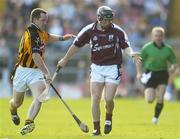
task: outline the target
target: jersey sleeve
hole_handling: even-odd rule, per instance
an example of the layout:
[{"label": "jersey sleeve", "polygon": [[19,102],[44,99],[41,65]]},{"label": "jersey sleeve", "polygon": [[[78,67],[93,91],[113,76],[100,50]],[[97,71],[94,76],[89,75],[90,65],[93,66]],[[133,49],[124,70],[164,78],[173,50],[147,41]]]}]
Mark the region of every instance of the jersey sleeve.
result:
[{"label": "jersey sleeve", "polygon": [[43,32],[43,36],[45,44],[47,44],[49,41],[49,33],[45,32]]},{"label": "jersey sleeve", "polygon": [[90,39],[89,37],[88,30],[86,30],[85,28],[81,30],[78,34],[73,43],[75,46],[79,48],[84,46],[85,44],[89,43]]},{"label": "jersey sleeve", "polygon": [[122,37],[119,39],[121,40],[120,43],[121,48],[124,49],[128,47],[130,47],[130,43],[126,33],[123,31],[122,32]]},{"label": "jersey sleeve", "polygon": [[41,42],[40,38],[37,32],[36,31],[31,29],[32,30],[29,30],[30,44],[30,46],[32,53],[37,53],[41,54],[40,46]]}]

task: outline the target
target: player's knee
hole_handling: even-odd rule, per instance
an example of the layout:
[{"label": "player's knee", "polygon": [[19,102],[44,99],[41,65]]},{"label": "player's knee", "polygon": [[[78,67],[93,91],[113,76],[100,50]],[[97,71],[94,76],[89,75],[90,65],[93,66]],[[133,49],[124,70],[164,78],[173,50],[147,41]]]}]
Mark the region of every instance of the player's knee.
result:
[{"label": "player's knee", "polygon": [[42,104],[42,101],[41,103],[37,98],[32,102],[39,106],[43,105]]},{"label": "player's knee", "polygon": [[106,104],[110,104],[113,103],[113,99],[105,97],[105,100]]},{"label": "player's knee", "polygon": [[149,102],[149,104],[153,103],[154,100],[155,99],[151,98],[146,100],[148,104]]},{"label": "player's knee", "polygon": [[147,103],[153,103],[155,97],[152,95],[147,95],[145,96]]},{"label": "player's knee", "polygon": [[162,98],[157,98],[157,103],[158,103],[162,104],[164,101],[164,99]]},{"label": "player's knee", "polygon": [[99,96],[94,96],[92,97],[93,101],[94,102],[99,103],[101,99],[101,97]]}]

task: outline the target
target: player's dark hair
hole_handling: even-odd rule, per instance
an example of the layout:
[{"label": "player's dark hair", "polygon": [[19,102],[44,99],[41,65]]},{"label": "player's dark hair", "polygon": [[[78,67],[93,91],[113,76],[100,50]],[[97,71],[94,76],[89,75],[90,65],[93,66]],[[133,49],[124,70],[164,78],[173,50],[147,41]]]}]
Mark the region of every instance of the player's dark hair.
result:
[{"label": "player's dark hair", "polygon": [[30,15],[30,21],[33,22],[34,18],[39,19],[41,14],[42,13],[47,14],[47,11],[41,8],[37,8],[33,9]]}]

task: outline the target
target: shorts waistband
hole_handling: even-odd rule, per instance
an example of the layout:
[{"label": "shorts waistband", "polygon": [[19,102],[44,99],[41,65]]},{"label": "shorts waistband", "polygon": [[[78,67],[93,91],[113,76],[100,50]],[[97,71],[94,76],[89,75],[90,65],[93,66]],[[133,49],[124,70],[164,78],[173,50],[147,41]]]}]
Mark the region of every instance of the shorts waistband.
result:
[{"label": "shorts waistband", "polygon": [[37,66],[33,68],[24,66],[20,64],[18,65],[24,68],[35,69],[39,68]]},{"label": "shorts waistband", "polygon": [[39,68],[36,68],[24,67],[21,65],[17,66],[20,68],[32,70],[37,70]]}]

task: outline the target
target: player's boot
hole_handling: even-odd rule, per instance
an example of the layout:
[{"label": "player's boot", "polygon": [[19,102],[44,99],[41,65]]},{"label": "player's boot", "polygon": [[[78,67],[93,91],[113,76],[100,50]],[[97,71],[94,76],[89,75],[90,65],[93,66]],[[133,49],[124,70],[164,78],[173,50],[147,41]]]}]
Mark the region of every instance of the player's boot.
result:
[{"label": "player's boot", "polygon": [[20,123],[20,119],[17,113],[17,111],[13,112],[12,112],[10,108],[11,118],[12,120],[15,125],[19,125]]},{"label": "player's boot", "polygon": [[111,132],[112,128],[112,121],[110,120],[105,120],[104,130],[104,134],[109,134]]},{"label": "player's boot", "polygon": [[35,127],[34,121],[28,120],[27,119],[24,126],[21,130],[20,132],[23,136],[24,135],[33,131]]},{"label": "player's boot", "polygon": [[158,123],[158,118],[154,117],[153,116],[152,123],[155,125],[159,124]]},{"label": "player's boot", "polygon": [[101,131],[96,129],[94,129],[92,133],[93,136],[100,136],[101,135]]}]

